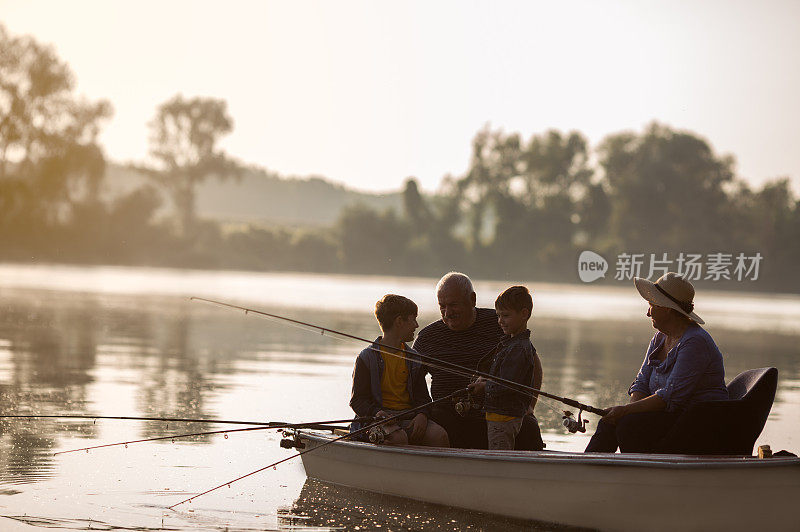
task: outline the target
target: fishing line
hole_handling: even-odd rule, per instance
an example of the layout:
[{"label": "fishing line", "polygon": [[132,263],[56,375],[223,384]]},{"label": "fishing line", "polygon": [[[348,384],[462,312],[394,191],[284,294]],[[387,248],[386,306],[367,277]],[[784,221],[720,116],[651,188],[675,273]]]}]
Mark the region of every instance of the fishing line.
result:
[{"label": "fishing line", "polygon": [[127,446],[129,444],[148,442],[171,439],[185,438],[195,436],[220,434],[222,433],[226,434],[230,433],[250,431],[261,430],[268,430],[272,427],[252,427],[247,428],[213,431],[159,437],[119,442],[62,451],[53,453],[53,456],[70,453],[97,449],[123,445]]},{"label": "fishing line", "polygon": [[[114,420],[158,421],[169,422],[228,424],[253,425],[272,427],[276,425],[285,425],[285,422],[266,422],[231,420],[207,419],[155,417],[115,416],[75,415],[62,415],[0,415],[0,418],[35,419],[36,418],[90,419],[95,420],[99,419]],[[347,423],[351,422],[352,418],[348,419],[336,420],[317,422],[317,424],[324,424]]]},{"label": "fishing line", "polygon": [[[564,417],[564,410],[552,405],[560,402],[540,394],[539,399],[544,399],[541,402],[545,407],[550,409],[560,417]],[[472,371],[467,371],[453,370],[449,368],[445,368],[426,362],[427,365],[431,367],[438,367],[439,369],[443,369],[457,375],[471,379],[475,377],[475,373]],[[375,351],[387,353],[391,356],[407,359],[406,355],[385,351],[382,349],[371,346],[367,348]],[[498,385],[515,391],[519,391],[509,386],[502,382],[499,382]],[[401,352],[405,350],[397,350]],[[538,400],[536,404],[540,404]],[[551,400],[553,404],[549,404]]]},{"label": "fishing line", "polygon": [[[246,315],[253,313],[273,323],[280,323],[307,332],[319,332],[321,336],[342,342],[362,343],[365,342],[372,344],[374,342],[331,329],[326,328],[277,315],[270,314],[255,310],[197,297],[193,297],[189,299],[207,302],[239,309],[244,311]],[[424,363],[430,367],[444,370],[463,377],[470,378],[475,377],[475,373],[467,368],[453,364],[452,367],[447,365],[452,363],[444,361],[440,364],[434,357],[426,357],[430,359]],[[406,356],[392,352],[389,355],[407,360]],[[371,345],[367,348],[380,352],[380,349]],[[412,353],[412,352],[401,348],[400,351],[404,353]],[[389,348],[379,343],[378,346]]]},{"label": "fishing line", "polygon": [[[427,361],[424,363],[430,367],[444,370],[463,377],[472,378],[475,376],[474,372],[468,369],[460,366],[452,367],[441,365],[435,362]],[[320,335],[340,342],[361,343],[368,340],[364,339],[338,336],[336,335],[344,333],[333,333],[332,335],[324,334],[330,330],[323,330]],[[314,325],[299,324],[289,321],[286,325],[308,332],[318,332],[319,327]],[[272,316],[265,316],[266,320],[276,323],[281,323],[285,318],[276,318]],[[407,360],[408,358],[404,354],[388,353],[392,356]],[[380,353],[381,348],[376,348],[370,345],[367,349],[371,349]],[[399,349],[400,352],[407,353],[411,353],[411,351],[403,349]],[[250,311],[245,314],[254,313],[258,311]],[[380,344],[378,346],[388,347]],[[443,362],[445,365],[450,363]]]},{"label": "fishing line", "polygon": [[581,403],[573,399],[552,394],[480,371],[471,369],[414,351],[399,349],[343,332],[282,316],[206,298],[198,297],[191,297],[190,300],[195,300],[244,311],[247,314],[254,314],[260,317],[267,317],[315,329],[323,334],[327,333],[397,351],[419,358],[426,364],[430,366],[464,376],[468,374],[473,377],[481,377],[506,386],[507,388],[525,393],[534,393],[541,397],[546,397],[576,408],[603,416],[609,411]]},{"label": "fishing line", "polygon": [[330,440],[310,449],[305,450],[241,476],[186,499],[168,507],[171,510],[180,505],[195,499],[201,496],[226,486],[250,476],[275,466],[292,459],[321,448],[333,443],[362,434],[379,425],[384,425],[435,404],[452,398],[462,394],[467,393],[467,389],[462,389],[439,399],[430,402],[407,410],[393,416],[381,419],[362,428],[339,437]]},{"label": "fishing line", "polygon": [[[470,379],[476,376],[474,371],[464,367],[460,366],[463,370],[445,366],[426,360],[425,364],[430,367],[444,370],[456,375]],[[564,416],[564,410],[555,405],[561,405],[560,401],[551,398],[543,395],[539,395],[541,402],[545,407],[550,409],[560,417]],[[406,360],[409,359],[403,354],[370,346],[366,349],[370,349],[374,351],[387,353],[388,355]],[[343,342],[361,342],[362,340],[332,335],[324,335],[328,338]],[[302,326],[291,322],[286,325],[308,332],[316,332],[315,326]],[[267,316],[266,319],[273,322],[280,323],[282,319]],[[508,389],[515,389],[502,382],[498,382],[497,384]],[[401,353],[411,353],[411,351],[402,349],[396,349]]]},{"label": "fishing line", "polygon": [[[466,371],[452,370],[434,364],[426,363],[429,367],[436,367],[447,370],[457,375],[469,378],[475,377],[475,372],[467,370]],[[382,349],[371,346],[367,349],[385,353],[389,355],[407,360],[406,355],[385,351]],[[546,402],[542,401],[544,405],[560,415],[562,415],[564,411]],[[559,404],[559,401],[555,400],[541,394],[539,398],[550,401],[555,404]],[[516,391],[518,391],[502,382],[499,382],[498,385]],[[398,349],[397,352],[410,352],[404,350]]]},{"label": "fishing line", "polygon": [[[246,428],[221,430],[182,434],[133,440],[99,445],[56,452],[52,456],[82,451],[87,451],[102,448],[139,443],[166,440],[172,440],[196,436],[220,434],[225,434],[227,439],[227,434],[231,433],[262,430],[269,430],[273,429],[277,430],[291,428],[298,429],[302,428],[322,430],[332,430],[346,427],[341,425],[343,423],[351,423],[355,419],[338,420],[304,423],[273,423],[269,426],[259,426]],[[362,421],[371,420],[374,418],[368,417],[357,417],[354,421]],[[340,425],[333,425],[338,422]]]},{"label": "fishing line", "polygon": [[[255,310],[247,309],[244,314],[256,313],[271,322],[276,323],[281,323],[306,332],[320,332],[320,335],[340,342],[361,343],[366,342],[366,339],[355,337],[329,329],[324,328],[311,324],[300,322],[283,317],[264,313]],[[426,366],[447,371],[453,374],[470,379],[475,378],[475,372],[466,368],[453,364],[453,367],[446,366],[435,362],[430,362],[435,358],[429,357],[432,359],[425,362]],[[407,360],[409,359],[403,354],[399,354],[396,352],[387,352],[391,356]],[[371,345],[367,348],[380,353],[382,349],[374,347]],[[404,349],[398,349],[403,353],[410,353],[412,352]],[[212,301],[201,298],[191,298],[203,301]],[[218,304],[226,304],[219,302],[214,302]],[[502,382],[497,384],[505,386]],[[444,365],[449,363],[442,361]],[[329,332],[334,334],[325,334]],[[377,345],[384,347],[382,344]]]},{"label": "fishing line", "polygon": [[[246,315],[255,314],[274,322],[281,322],[308,332],[319,332],[323,336],[341,341],[355,341],[361,343],[365,342],[371,344],[375,343],[380,347],[395,349],[389,346],[363,338],[339,331],[286,317],[213,300],[199,297],[191,297],[190,300],[197,300],[244,311]],[[476,376],[474,371],[468,368],[404,349],[395,350],[408,354],[419,354],[429,366],[451,372],[460,376],[471,377]],[[389,353],[393,356],[406,359],[405,355],[399,355],[395,353]],[[378,350],[370,345],[371,349]]]},{"label": "fishing line", "polygon": [[[558,406],[553,405],[560,405],[561,401],[554,399],[543,394],[539,394],[537,400],[537,404],[542,404],[545,408],[549,408],[553,412],[560,418],[570,417],[571,414],[567,415],[567,412]],[[457,375],[471,379],[476,376],[475,372],[469,370],[463,371],[441,366],[434,363],[426,362],[428,366],[445,370]],[[389,354],[391,356],[398,357],[407,360],[407,357],[403,354],[398,354],[398,352],[404,352],[411,353],[410,351],[399,349],[395,352],[387,351],[369,345],[368,349]],[[495,382],[498,385],[514,391],[520,391],[502,382]],[[336,338],[343,341],[346,339],[340,338]]]}]

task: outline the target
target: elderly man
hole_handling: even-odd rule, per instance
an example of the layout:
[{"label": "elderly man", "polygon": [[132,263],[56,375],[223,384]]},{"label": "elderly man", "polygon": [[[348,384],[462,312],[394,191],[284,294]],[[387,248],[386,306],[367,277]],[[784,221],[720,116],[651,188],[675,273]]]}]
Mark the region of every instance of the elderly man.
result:
[{"label": "elderly man", "polygon": [[[476,308],[476,294],[470,279],[462,273],[450,272],[440,279],[436,291],[442,319],[427,326],[420,331],[414,345],[414,349],[428,356],[474,370],[483,356],[496,347],[504,335],[498,323],[495,309]],[[464,418],[456,412],[453,404],[443,402],[433,406],[432,418],[447,430],[452,447],[487,449],[488,444],[486,421],[483,412],[474,409]],[[432,375],[431,395],[435,400],[468,386],[470,379],[445,370],[426,366],[424,370]],[[543,445],[536,420],[526,419],[518,436],[516,449],[541,450]],[[535,356],[534,382],[541,383],[542,369],[538,356]]]}]

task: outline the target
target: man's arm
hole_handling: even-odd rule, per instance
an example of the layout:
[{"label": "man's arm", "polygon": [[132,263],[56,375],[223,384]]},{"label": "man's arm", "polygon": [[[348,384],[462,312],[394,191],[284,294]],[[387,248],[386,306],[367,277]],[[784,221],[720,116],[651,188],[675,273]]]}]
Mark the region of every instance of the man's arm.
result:
[{"label": "man's arm", "polygon": [[[432,401],[425,376],[425,368],[423,364],[418,367],[412,367],[410,378],[411,378],[411,386],[414,395],[413,400],[413,406],[416,407],[429,403]],[[420,411],[420,413],[424,414],[428,417],[430,417],[430,406]]]},{"label": "man's arm", "polygon": [[[427,336],[426,329],[422,329],[417,336],[412,346],[412,350],[427,355],[428,350],[429,350],[426,344],[426,340]],[[421,368],[421,375],[423,379],[431,371],[427,365],[424,360],[420,360]]]}]

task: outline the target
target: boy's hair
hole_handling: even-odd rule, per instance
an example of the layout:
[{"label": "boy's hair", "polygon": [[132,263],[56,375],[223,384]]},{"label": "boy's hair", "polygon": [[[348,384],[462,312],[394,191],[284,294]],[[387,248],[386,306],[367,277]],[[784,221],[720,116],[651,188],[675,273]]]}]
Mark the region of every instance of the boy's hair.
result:
[{"label": "boy's hair", "polygon": [[530,314],[532,314],[533,306],[533,301],[528,289],[524,286],[512,286],[501,293],[497,298],[495,302],[495,307],[499,309],[504,309],[513,310],[518,312],[524,309],[528,309]]},{"label": "boy's hair", "polygon": [[404,318],[412,315],[416,316],[418,312],[418,307],[413,301],[403,296],[392,294],[387,294],[376,303],[375,308],[375,315],[381,328],[384,332],[393,325],[394,321],[398,316]]}]

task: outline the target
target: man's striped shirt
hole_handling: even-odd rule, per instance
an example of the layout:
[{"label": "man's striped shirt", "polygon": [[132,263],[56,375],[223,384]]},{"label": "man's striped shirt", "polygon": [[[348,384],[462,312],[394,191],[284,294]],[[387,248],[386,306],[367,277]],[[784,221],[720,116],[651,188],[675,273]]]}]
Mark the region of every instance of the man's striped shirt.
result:
[{"label": "man's striped shirt", "polygon": [[[465,331],[453,331],[447,327],[441,319],[423,328],[419,333],[412,348],[424,355],[467,368],[475,371],[479,360],[499,343],[504,335],[498,323],[495,309],[476,308],[476,321]],[[429,366],[423,361],[424,370],[432,376],[431,395],[434,400],[444,397],[460,389],[466,388],[470,381],[468,377],[458,375],[446,370]]]}]

